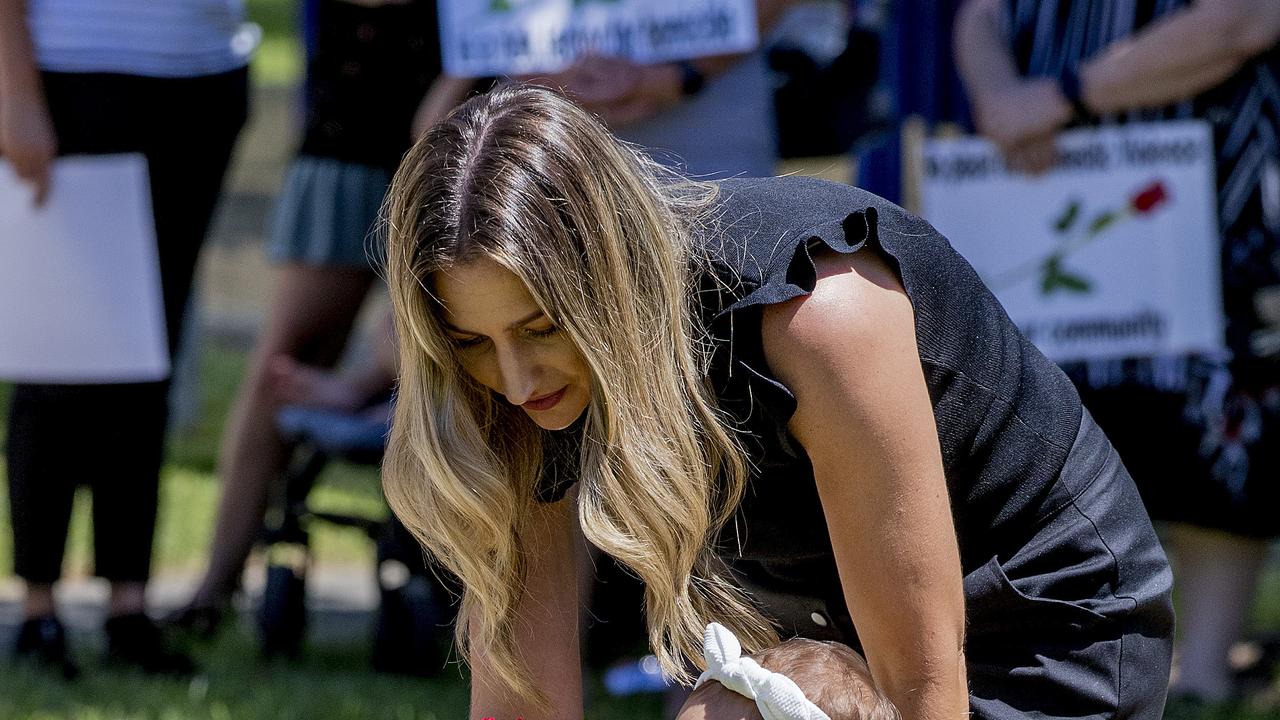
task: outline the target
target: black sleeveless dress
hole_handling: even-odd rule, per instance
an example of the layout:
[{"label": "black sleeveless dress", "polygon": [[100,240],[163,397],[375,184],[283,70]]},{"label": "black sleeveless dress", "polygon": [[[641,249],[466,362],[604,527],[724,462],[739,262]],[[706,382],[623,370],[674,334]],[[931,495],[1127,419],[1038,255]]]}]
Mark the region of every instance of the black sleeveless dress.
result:
[{"label": "black sleeveless dress", "polygon": [[930,225],[878,197],[849,186],[805,177],[722,180],[717,222],[701,241],[711,269],[702,276],[701,302],[715,345],[711,380],[721,407],[737,422],[753,468],[745,499],[719,539],[720,555],[784,634],[859,643],[846,606],[810,462],[786,427],[797,406],[793,394],[768,370],[760,335],[760,308],[808,294],[817,282],[811,255],[819,250],[879,252],[895,267],[914,309],[920,357],[935,416],[962,563],[967,617],[966,655],[973,713],[979,718],[1050,717],[1160,718],[1169,674],[1173,623],[1168,564],[1129,475],[1062,372],[1026,341],[965,260]]}]

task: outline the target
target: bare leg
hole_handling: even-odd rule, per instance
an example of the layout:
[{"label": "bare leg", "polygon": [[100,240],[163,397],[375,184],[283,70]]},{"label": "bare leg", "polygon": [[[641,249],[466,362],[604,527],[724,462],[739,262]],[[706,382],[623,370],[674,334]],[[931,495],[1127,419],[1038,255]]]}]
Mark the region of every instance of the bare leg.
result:
[{"label": "bare leg", "polygon": [[279,355],[271,360],[269,370],[276,398],[282,404],[290,404],[349,412],[358,410],[372,399],[392,388],[397,376],[398,355],[392,315],[389,310],[380,317],[370,340],[372,346],[367,360],[339,372],[303,363],[287,355]]},{"label": "bare leg", "polygon": [[26,590],[25,605],[25,618],[36,618],[52,616],[55,612],[53,585],[42,583],[28,583]]},{"label": "bare leg", "polygon": [[1178,676],[1171,690],[1176,693],[1191,693],[1211,701],[1226,700],[1233,691],[1227,656],[1232,645],[1240,639],[1247,625],[1267,547],[1265,541],[1183,524],[1172,525],[1169,537],[1179,595],[1178,620],[1180,635]]},{"label": "bare leg", "polygon": [[110,588],[108,607],[108,616],[115,616],[145,613],[145,594],[146,582],[112,582]]},{"label": "bare leg", "polygon": [[375,276],[363,270],[285,265],[278,270],[276,289],[265,328],[254,350],[223,438],[219,466],[223,489],[212,545],[209,567],[192,601],[192,606],[212,606],[225,602],[234,590],[244,562],[261,528],[269,487],[287,461],[286,447],[276,430],[275,419],[278,404],[271,386],[270,363],[276,356],[285,355],[326,368],[338,361],[360,306]]}]

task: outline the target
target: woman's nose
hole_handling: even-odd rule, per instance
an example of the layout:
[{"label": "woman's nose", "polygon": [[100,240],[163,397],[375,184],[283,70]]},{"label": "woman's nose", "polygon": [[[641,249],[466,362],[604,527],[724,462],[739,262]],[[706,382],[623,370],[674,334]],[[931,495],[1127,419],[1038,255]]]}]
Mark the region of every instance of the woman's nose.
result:
[{"label": "woman's nose", "polygon": [[498,363],[500,390],[509,402],[516,405],[521,405],[529,400],[534,396],[536,388],[535,381],[535,363],[523,353],[512,350],[499,352]]}]

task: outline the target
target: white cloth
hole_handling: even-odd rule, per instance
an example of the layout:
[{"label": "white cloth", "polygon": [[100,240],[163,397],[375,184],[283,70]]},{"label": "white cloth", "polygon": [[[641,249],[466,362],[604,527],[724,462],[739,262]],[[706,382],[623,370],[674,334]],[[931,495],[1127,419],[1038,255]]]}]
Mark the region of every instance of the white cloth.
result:
[{"label": "white cloth", "polygon": [[87,73],[101,72],[158,77],[192,77],[222,73],[244,67],[261,34],[256,25],[245,23],[243,0],[28,0],[28,24],[39,68],[46,71]]},{"label": "white cloth", "polygon": [[750,658],[741,656],[741,645],[733,633],[723,626],[714,622],[707,625],[704,637],[704,658],[708,669],[698,678],[695,688],[711,680],[719,682],[726,688],[755,701],[764,720],[830,720],[829,716],[805,697],[801,689],[789,678],[784,675],[767,670]]}]

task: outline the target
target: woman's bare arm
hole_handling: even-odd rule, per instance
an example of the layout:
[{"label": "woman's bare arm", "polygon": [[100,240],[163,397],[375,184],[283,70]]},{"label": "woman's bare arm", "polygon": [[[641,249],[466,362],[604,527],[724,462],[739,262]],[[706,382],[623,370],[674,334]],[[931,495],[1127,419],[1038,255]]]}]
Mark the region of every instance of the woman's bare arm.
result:
[{"label": "woman's bare arm", "polygon": [[[1202,0],[1157,20],[1130,37],[1117,41],[1085,63],[1080,72],[1083,101],[1092,112],[1103,114],[1165,105],[1187,99],[1226,80],[1250,58],[1273,47],[1280,38],[1280,4],[1272,0]],[[1020,78],[1008,41],[1001,33],[1001,0],[968,0],[958,13],[955,34],[955,53],[959,70],[973,103],[977,128],[1008,152],[1022,144],[1050,135],[1071,121],[1072,107],[1059,91],[1056,78]]]},{"label": "woman's bare arm", "polygon": [[536,505],[527,551],[529,564],[526,590],[517,610],[515,630],[519,654],[528,667],[535,685],[547,695],[552,704],[545,716],[525,701],[513,695],[497,678],[487,664],[483,648],[475,647],[472,652],[471,719],[495,718],[499,720],[567,720],[583,716],[578,628],[579,624],[578,582],[575,555],[577,525],[571,496],[554,504]]},{"label": "woman's bare arm", "polygon": [[1251,58],[1272,48],[1280,39],[1280,4],[1272,0],[1200,0],[1191,6],[1164,17],[1130,37],[1111,44],[1099,55],[1085,64],[1081,72],[1083,100],[1093,112],[1103,114],[1147,107],[1157,107],[1183,100],[1218,85],[1237,71]]},{"label": "woman's bare arm", "polygon": [[0,0],[0,155],[10,162],[19,177],[31,183],[36,188],[36,202],[40,204],[48,193],[50,168],[57,149],[56,136],[46,103],[27,23],[26,0]]},{"label": "woman's bare arm", "polygon": [[769,366],[796,395],[798,408],[789,428],[810,456],[845,596],[875,680],[908,720],[955,720],[968,714],[968,701],[964,652],[964,604],[959,556],[935,423],[916,345],[912,307],[892,270],[871,251],[845,256],[827,252],[816,257],[819,274],[816,290],[809,296],[764,309],[764,348]]}]

